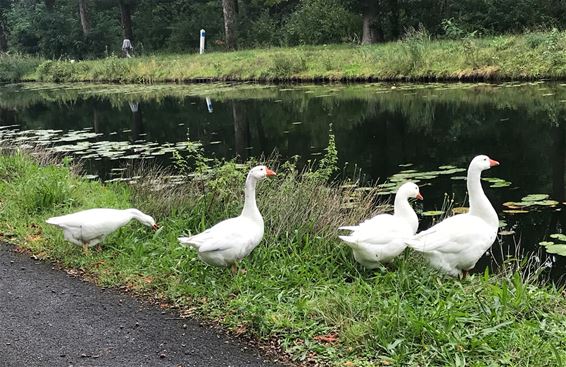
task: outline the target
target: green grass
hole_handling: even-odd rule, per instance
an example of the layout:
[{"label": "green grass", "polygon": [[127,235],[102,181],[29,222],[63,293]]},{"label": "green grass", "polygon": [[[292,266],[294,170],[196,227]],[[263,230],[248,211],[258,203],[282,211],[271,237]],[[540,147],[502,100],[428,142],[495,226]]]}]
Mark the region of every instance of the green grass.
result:
[{"label": "green grass", "polygon": [[[407,366],[561,366],[566,362],[566,302],[563,289],[525,279],[517,272],[475,275],[464,281],[446,277],[432,270],[416,255],[407,253],[396,261],[392,269],[365,270],[355,263],[349,251],[336,238],[337,224],[352,223],[371,214],[373,195],[361,193],[354,210],[345,210],[342,203],[354,193],[338,187],[321,184],[330,171],[323,169],[298,176],[292,164],[287,163],[277,167],[278,177],[260,182],[258,202],[266,222],[266,235],[263,241],[241,265],[248,271],[234,276],[226,269],[209,267],[198,260],[194,252],[177,244],[176,237],[183,233],[199,231],[223,218],[237,214],[242,206],[242,185],[247,167],[228,162],[206,171],[207,180],[193,180],[181,186],[157,189],[160,182],[159,173],[149,172],[136,186],[88,181],[73,173],[73,167],[46,158],[39,160],[21,152],[0,155],[0,228],[5,238],[43,258],[54,260],[68,268],[79,269],[102,286],[124,286],[158,301],[180,307],[181,311],[218,323],[235,332],[254,336],[267,344],[274,339],[296,361],[314,360],[333,366],[365,366],[384,365]],[[134,222],[107,238],[102,252],[84,256],[80,248],[65,242],[60,231],[43,223],[48,217],[86,208],[107,207],[124,208],[134,206],[154,215],[163,228],[157,234]],[[336,341],[330,343],[320,336],[337,336]]]},{"label": "green grass", "polygon": [[[479,38],[467,37],[457,40],[431,40],[427,33],[414,32],[401,41],[369,46],[347,45],[333,45],[245,50],[234,52],[215,52],[202,55],[188,54],[146,56],[128,59],[113,57],[103,59],[77,62],[63,60],[42,62],[32,73],[14,74],[26,79],[32,78],[38,81],[72,82],[83,81],[137,83],[174,82],[204,80],[310,81],[319,80],[492,80],[566,78],[566,32],[553,31],[531,32],[519,35],[510,35]],[[0,73],[0,79],[13,80],[13,73]],[[4,63],[13,63],[10,59],[0,58],[0,72]]]},{"label": "green grass", "polygon": [[35,76],[33,74],[43,60],[39,58],[35,57],[18,54],[8,54],[0,53],[0,81],[6,82],[27,81],[34,80]]}]

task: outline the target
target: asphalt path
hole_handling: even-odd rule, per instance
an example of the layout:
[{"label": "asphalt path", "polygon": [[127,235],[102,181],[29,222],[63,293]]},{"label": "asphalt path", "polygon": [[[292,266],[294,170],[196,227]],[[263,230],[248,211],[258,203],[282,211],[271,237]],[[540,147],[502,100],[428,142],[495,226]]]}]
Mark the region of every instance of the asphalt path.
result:
[{"label": "asphalt path", "polygon": [[149,304],[114,289],[102,289],[54,268],[51,264],[33,259],[27,255],[16,253],[11,245],[0,244],[0,366],[14,367],[53,366],[149,367],[166,366],[180,367],[199,366],[253,367],[258,366],[274,367],[280,365],[266,360],[256,349],[206,326],[193,319],[182,319],[172,311],[164,311],[155,305]]}]

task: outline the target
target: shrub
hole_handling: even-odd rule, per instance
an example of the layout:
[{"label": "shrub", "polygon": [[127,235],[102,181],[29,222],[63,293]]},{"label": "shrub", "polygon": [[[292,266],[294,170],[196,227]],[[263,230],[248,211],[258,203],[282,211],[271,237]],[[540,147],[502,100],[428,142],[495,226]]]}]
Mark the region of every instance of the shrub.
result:
[{"label": "shrub", "polygon": [[312,44],[335,43],[343,41],[345,39],[352,39],[356,29],[360,28],[360,17],[350,12],[338,0],[303,0],[296,11],[292,14],[285,26],[289,44]]}]

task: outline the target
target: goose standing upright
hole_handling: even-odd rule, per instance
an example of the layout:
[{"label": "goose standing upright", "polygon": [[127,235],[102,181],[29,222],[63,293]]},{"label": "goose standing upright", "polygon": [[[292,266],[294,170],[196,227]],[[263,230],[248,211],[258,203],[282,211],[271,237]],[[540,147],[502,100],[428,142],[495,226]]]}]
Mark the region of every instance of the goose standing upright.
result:
[{"label": "goose standing upright", "polygon": [[423,198],[419,191],[419,187],[415,184],[411,182],[407,182],[400,187],[396,194],[394,204],[394,214],[380,214],[372,218],[367,220],[356,226],[345,226],[339,228],[352,231],[351,235],[345,236],[339,236],[339,238],[346,242],[348,246],[352,248],[355,260],[367,268],[372,269],[377,268],[380,262],[390,262],[404,250],[407,246],[405,241],[411,238],[416,232],[418,228],[418,217],[408,201],[408,198],[415,198],[422,200]]},{"label": "goose standing upright", "polygon": [[120,209],[96,208],[61,216],[48,218],[45,222],[63,229],[65,239],[70,242],[77,245],[83,246],[83,251],[86,253],[89,247],[100,244],[106,236],[135,219],[141,223],[155,230],[158,228],[153,218],[134,208],[121,210]]},{"label": "goose standing upright", "polygon": [[429,229],[418,234],[408,241],[408,245],[416,251],[423,252],[432,266],[453,276],[466,276],[469,270],[473,268],[479,259],[492,245],[496,238],[499,225],[499,220],[496,212],[484,192],[481,185],[481,172],[499,164],[485,155],[479,155],[472,160],[469,166],[467,176],[467,187],[470,204],[469,213],[461,214],[450,217],[435,225]]},{"label": "goose standing upright", "polygon": [[249,171],[245,184],[245,200],[243,209],[240,216],[222,221],[201,233],[190,237],[179,237],[178,241],[183,245],[192,247],[196,249],[201,260],[210,265],[225,267],[231,265],[232,271],[236,273],[236,262],[248,255],[261,242],[264,232],[264,222],[256,203],[256,183],[268,176],[276,176],[275,172],[265,166],[256,166]]}]

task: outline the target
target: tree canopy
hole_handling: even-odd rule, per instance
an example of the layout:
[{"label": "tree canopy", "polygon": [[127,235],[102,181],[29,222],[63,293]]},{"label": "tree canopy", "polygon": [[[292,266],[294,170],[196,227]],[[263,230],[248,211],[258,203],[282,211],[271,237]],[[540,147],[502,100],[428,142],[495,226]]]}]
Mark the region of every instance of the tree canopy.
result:
[{"label": "tree canopy", "polygon": [[90,58],[119,53],[123,38],[131,39],[135,53],[162,52],[189,52],[198,50],[199,29],[204,28],[207,34],[207,49],[225,49],[336,43],[370,43],[394,41],[413,29],[423,29],[433,37],[461,38],[470,35],[487,35],[522,32],[526,30],[553,28],[563,29],[566,25],[566,2],[559,0],[0,0],[0,51],[19,52],[53,58]]}]

